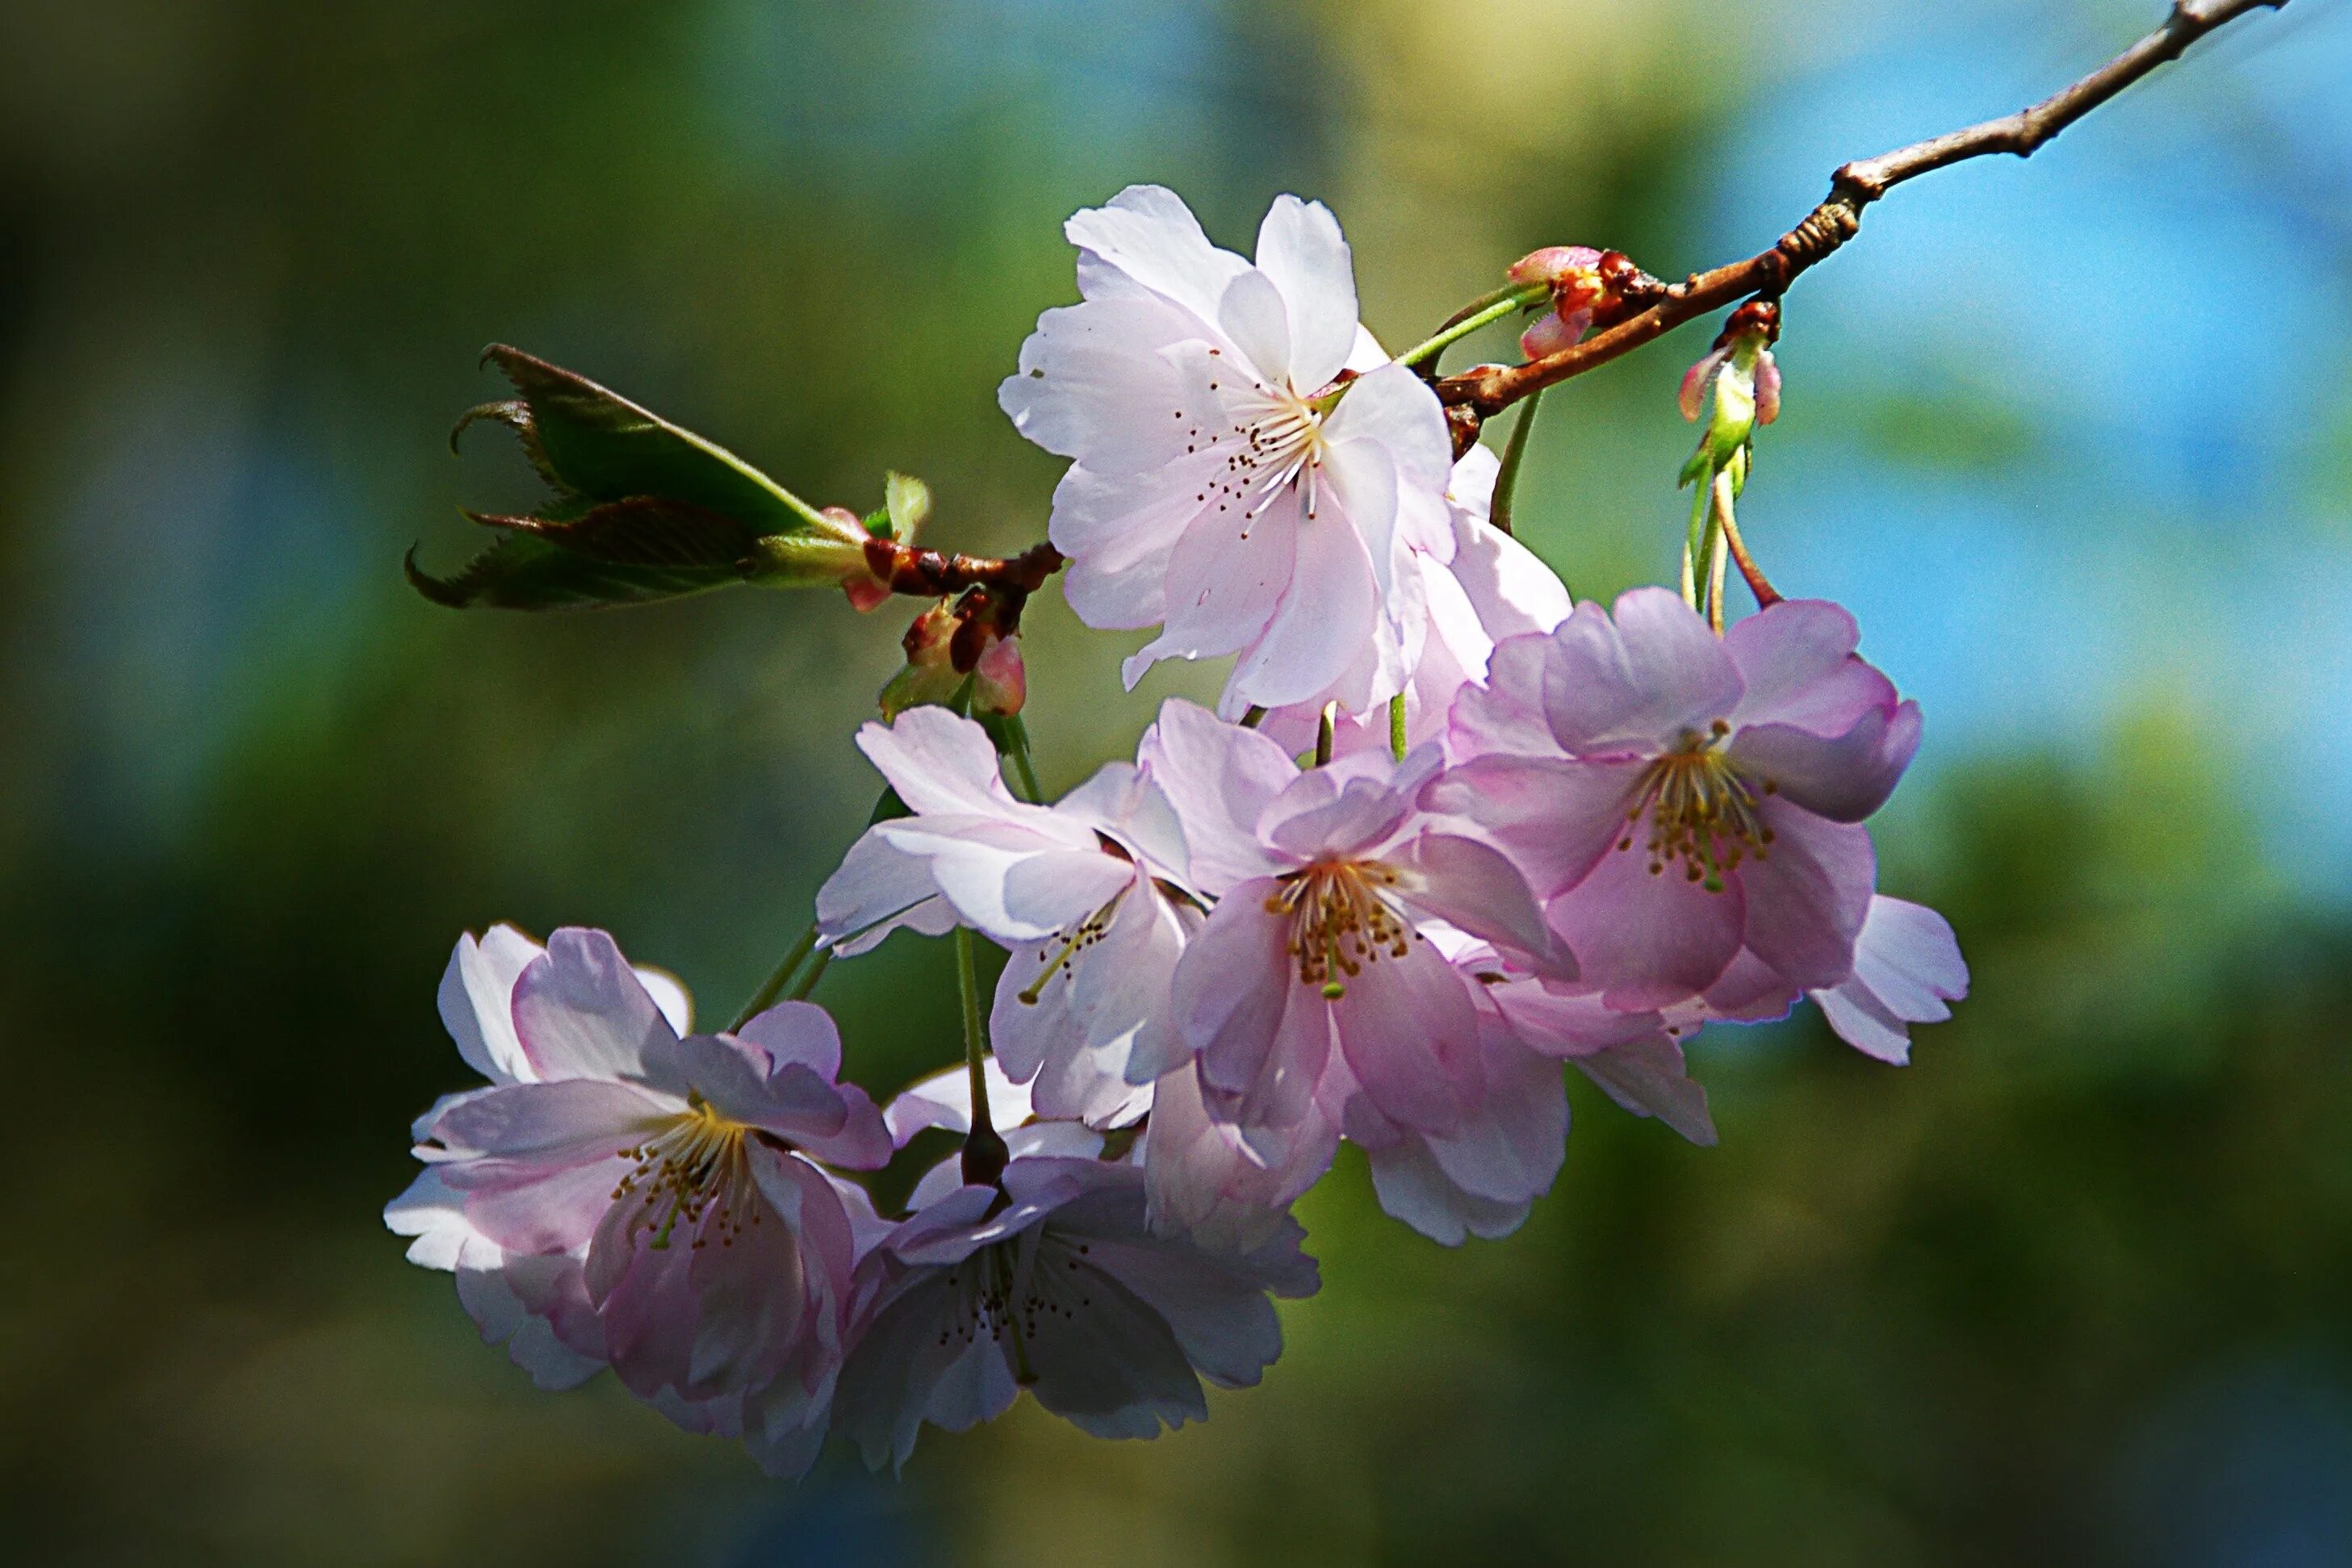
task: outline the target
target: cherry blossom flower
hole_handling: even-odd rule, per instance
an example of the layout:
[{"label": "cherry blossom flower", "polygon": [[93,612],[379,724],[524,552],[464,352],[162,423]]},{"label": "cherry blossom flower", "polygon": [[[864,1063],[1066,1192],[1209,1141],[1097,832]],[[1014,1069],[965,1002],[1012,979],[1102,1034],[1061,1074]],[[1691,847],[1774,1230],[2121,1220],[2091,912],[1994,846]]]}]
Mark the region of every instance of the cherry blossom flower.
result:
[{"label": "cherry blossom flower", "polygon": [[1023,1083],[1034,1080],[1042,1112],[1112,1126],[1139,1115],[1152,1081],[1184,1054],[1166,1014],[1168,980],[1199,911],[1166,886],[1184,877],[1184,841],[1173,812],[1153,782],[1133,765],[1115,762],[1050,808],[1019,801],[1004,788],[994,747],[981,726],[939,707],[911,708],[889,727],[868,723],[857,741],[912,813],[872,826],[818,894],[819,934],[844,951],[859,951],[901,923],[935,934],[962,922],[1013,950],[992,1012],[992,1035],[1006,1068]]},{"label": "cherry blossom flower", "polygon": [[1419,610],[1396,586],[1402,550],[1450,553],[1444,498],[1452,450],[1437,399],[1410,369],[1391,364],[1359,322],[1350,253],[1328,209],[1287,195],[1276,199],[1260,229],[1255,263],[1213,246],[1181,199],[1159,186],[1134,186],[1068,220],[1083,303],[1044,314],[999,402],[1025,436],[1073,463],[1056,489],[1048,537],[1069,559],[1064,591],[1083,622],[1100,628],[1161,628],[1125,666],[1129,687],[1154,661],[1238,654],[1220,706],[1231,717],[1251,705],[1276,707],[1339,684],[1358,712],[1402,689]]},{"label": "cherry blossom flower", "polygon": [[[1399,581],[1413,581],[1428,610],[1425,640],[1407,661],[1414,674],[1404,690],[1407,746],[1444,739],[1451,704],[1463,686],[1484,680],[1495,644],[1514,635],[1551,630],[1570,613],[1571,597],[1556,574],[1529,549],[1487,522],[1499,462],[1490,448],[1475,444],[1454,465],[1447,497],[1454,548],[1447,561],[1416,549]],[[1267,712],[1257,727],[1296,754],[1313,747],[1324,703],[1342,697],[1336,688]],[[1392,740],[1387,704],[1382,702],[1361,713],[1340,710],[1334,726],[1334,756],[1389,748]]]},{"label": "cherry blossom flower", "polygon": [[1307,1117],[1327,1062],[1335,1051],[1381,1114],[1416,1132],[1452,1132],[1480,1103],[1483,1063],[1470,986],[1427,939],[1424,925],[1458,928],[1517,955],[1535,971],[1572,977],[1574,967],[1548,931],[1521,873],[1500,852],[1419,809],[1415,797],[1443,763],[1436,746],[1420,747],[1402,762],[1368,751],[1302,773],[1277,742],[1172,699],[1145,738],[1140,754],[1183,822],[1193,885],[1217,903],[1175,968],[1173,1016],[1198,1058],[1204,1098],[1214,1116],[1255,1134],[1296,1127]]},{"label": "cherry blossom flower", "polygon": [[604,933],[567,928],[520,967],[503,1020],[496,1009],[499,977],[520,951],[505,938],[452,961],[469,1006],[451,1021],[464,1055],[490,1064],[490,1086],[448,1097],[419,1124],[417,1150],[448,1204],[426,1234],[458,1237],[459,1268],[474,1238],[498,1248],[500,1280],[520,1312],[538,1318],[572,1359],[611,1364],[626,1387],[690,1429],[740,1435],[765,1468],[791,1475],[804,1469],[819,1446],[842,1352],[864,1197],[815,1163],[869,1169],[887,1161],[892,1146],[879,1113],[858,1088],[838,1084],[839,1037],[823,1010],[803,1002],[782,1003],[730,1034],[683,1036]]},{"label": "cherry blossom flower", "polygon": [[[1255,1385],[1281,1351],[1280,1325],[1267,1295],[1310,1296],[1320,1285],[1314,1260],[1299,1250],[1305,1233],[1287,1217],[1249,1249],[1214,1251],[1188,1237],[1156,1234],[1146,1220],[1145,1173],[1133,1164],[1099,1158],[1101,1136],[1074,1123],[1020,1121],[1026,1103],[1006,1079],[990,1074],[991,1117],[1001,1126],[1010,1158],[993,1181],[967,1181],[955,1156],[928,1173],[910,1197],[911,1217],[887,1235],[860,1265],[861,1331],[837,1385],[835,1421],[874,1467],[905,1465],[923,1423],[959,1431],[1003,1414],[1026,1386],[1044,1406],[1097,1437],[1146,1437],[1207,1416],[1201,1378],[1226,1387]],[[969,1129],[971,1099],[960,1069],[909,1090],[888,1113],[905,1134],[928,1124]]]},{"label": "cherry blossom flower", "polygon": [[1497,650],[1488,690],[1457,705],[1452,745],[1467,758],[1430,788],[1432,808],[1460,812],[1495,835],[1549,903],[1547,915],[1608,1008],[1643,1012],[1688,1001],[1725,980],[1744,950],[1789,988],[1835,988],[1848,977],[1875,879],[1874,853],[1863,821],[1890,794],[1919,742],[1919,710],[1855,653],[1859,632],[1845,611],[1824,601],[1783,601],[1740,622],[1720,639],[1674,593],[1643,588],[1619,598],[1613,619],[1588,602],[1550,635]]}]

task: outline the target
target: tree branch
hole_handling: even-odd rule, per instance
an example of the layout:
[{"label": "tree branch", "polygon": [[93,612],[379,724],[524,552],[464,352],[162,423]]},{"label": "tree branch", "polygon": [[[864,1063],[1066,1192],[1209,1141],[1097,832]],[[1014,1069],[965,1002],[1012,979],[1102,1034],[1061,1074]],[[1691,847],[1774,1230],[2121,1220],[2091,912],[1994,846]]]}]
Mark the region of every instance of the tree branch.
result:
[{"label": "tree branch", "polygon": [[2179,58],[2197,39],[2254,9],[2281,9],[2288,0],[2177,0],[2163,24],[2114,58],[2056,94],[2027,109],[1843,166],[1833,173],[1830,196],[1770,249],[1664,287],[1646,307],[1567,349],[1516,367],[1485,367],[1442,379],[1434,384],[1442,402],[1483,419],[1546,387],[1596,368],[1697,317],[1748,295],[1779,296],[1796,277],[1854,237],[1864,208],[1906,180],[1970,159],[2003,152],[2026,158],[2061,131],[2167,62]]}]

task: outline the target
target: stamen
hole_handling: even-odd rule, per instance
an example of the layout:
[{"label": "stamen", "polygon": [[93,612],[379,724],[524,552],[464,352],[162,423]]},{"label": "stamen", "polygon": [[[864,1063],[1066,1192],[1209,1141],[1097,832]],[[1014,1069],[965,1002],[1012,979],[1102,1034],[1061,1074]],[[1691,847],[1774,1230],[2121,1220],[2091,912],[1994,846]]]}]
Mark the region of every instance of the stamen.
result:
[{"label": "stamen", "polygon": [[1102,942],[1122,900],[1133,885],[1131,882],[1102,906],[1088,915],[1062,936],[1056,948],[1040,949],[1039,957],[1046,966],[1030,986],[1016,994],[1022,1004],[1034,1006],[1041,1000],[1043,990],[1055,976],[1073,956]]},{"label": "stamen", "polygon": [[1291,925],[1286,951],[1297,964],[1300,983],[1317,988],[1328,1001],[1344,998],[1347,983],[1370,963],[1406,956],[1411,942],[1423,939],[1381,890],[1398,885],[1400,874],[1381,862],[1324,862],[1290,875],[1265,904],[1269,912],[1286,916]]},{"label": "stamen", "polygon": [[[1750,856],[1764,861],[1775,836],[1760,817],[1758,789],[1732,766],[1722,747],[1731,730],[1727,721],[1716,719],[1705,738],[1686,733],[1683,747],[1653,759],[1636,782],[1626,821],[1637,825],[1646,815],[1653,824],[1643,845],[1653,876],[1680,860],[1686,882],[1701,883],[1708,893],[1723,891],[1725,875]],[[1617,841],[1618,851],[1631,851],[1635,831],[1628,831]],[[1761,783],[1760,794],[1775,794],[1776,785],[1769,779]]]},{"label": "stamen", "polygon": [[721,1117],[698,1099],[688,1111],[671,1118],[642,1144],[618,1151],[636,1163],[623,1176],[611,1195],[615,1203],[639,1198],[639,1211],[629,1218],[629,1234],[651,1228],[650,1248],[665,1249],[681,1221],[691,1231],[701,1228],[707,1214],[715,1223],[691,1244],[700,1249],[714,1234],[724,1249],[748,1227],[761,1223],[762,1206],[751,1173],[745,1145],[749,1126]]}]

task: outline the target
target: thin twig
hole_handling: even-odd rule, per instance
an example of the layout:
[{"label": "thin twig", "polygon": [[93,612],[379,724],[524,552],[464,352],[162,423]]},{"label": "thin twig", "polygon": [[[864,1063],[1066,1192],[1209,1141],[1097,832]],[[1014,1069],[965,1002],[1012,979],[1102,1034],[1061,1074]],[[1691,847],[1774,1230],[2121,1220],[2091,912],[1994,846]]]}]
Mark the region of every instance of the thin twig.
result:
[{"label": "thin twig", "polygon": [[2201,37],[2257,8],[2281,9],[2288,0],[2177,0],[2163,24],[2111,60],[2052,97],[2021,110],[1842,166],[1833,175],[1830,195],[1804,220],[1767,251],[1674,284],[1648,308],[1567,349],[1518,366],[1478,368],[1435,382],[1440,400],[1488,417],[1523,398],[1619,357],[1690,319],[1748,295],[1778,296],[1796,277],[1854,237],[1864,209],[1905,181],[1972,158],[2003,152],[2026,158],[2070,125],[2164,64],[2178,58]]}]

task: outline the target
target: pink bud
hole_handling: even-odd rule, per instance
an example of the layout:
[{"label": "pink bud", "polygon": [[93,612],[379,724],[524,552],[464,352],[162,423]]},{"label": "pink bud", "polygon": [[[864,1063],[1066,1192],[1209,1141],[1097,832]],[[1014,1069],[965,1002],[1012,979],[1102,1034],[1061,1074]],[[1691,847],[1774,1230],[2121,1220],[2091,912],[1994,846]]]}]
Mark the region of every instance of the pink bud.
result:
[{"label": "pink bud", "polygon": [[1512,263],[1507,274],[1511,282],[1523,285],[1543,283],[1556,290],[1584,277],[1595,275],[1603,252],[1591,247],[1577,246],[1557,246],[1539,248]]},{"label": "pink bud", "polygon": [[1528,360],[1536,360],[1574,345],[1590,326],[1593,313],[1589,306],[1575,309],[1572,313],[1556,310],[1542,317],[1523,332],[1520,340],[1521,352]]},{"label": "pink bud", "polygon": [[973,706],[976,712],[1010,716],[1018,713],[1025,703],[1025,667],[1017,635],[992,642],[977,663]]}]

